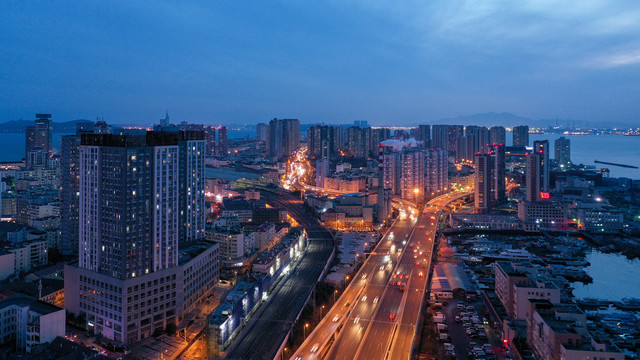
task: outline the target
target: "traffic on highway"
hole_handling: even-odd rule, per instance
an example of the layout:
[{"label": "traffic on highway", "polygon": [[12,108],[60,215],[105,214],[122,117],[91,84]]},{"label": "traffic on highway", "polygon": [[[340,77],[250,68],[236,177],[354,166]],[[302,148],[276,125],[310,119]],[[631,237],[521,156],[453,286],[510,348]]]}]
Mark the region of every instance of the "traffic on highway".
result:
[{"label": "traffic on highway", "polygon": [[292,357],[299,360],[320,358],[335,359],[365,358],[370,359],[405,359],[410,357],[424,299],[436,232],[440,213],[446,204],[464,195],[460,193],[450,193],[434,199],[428,203],[419,218],[408,216],[398,218],[389,231],[380,241],[347,289],[321,322]]}]

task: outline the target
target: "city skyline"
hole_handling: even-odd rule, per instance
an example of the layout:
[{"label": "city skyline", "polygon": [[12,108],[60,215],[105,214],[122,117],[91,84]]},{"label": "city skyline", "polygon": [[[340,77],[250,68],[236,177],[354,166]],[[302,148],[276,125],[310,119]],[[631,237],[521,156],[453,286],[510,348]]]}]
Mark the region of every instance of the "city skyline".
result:
[{"label": "city skyline", "polygon": [[569,4],[538,0],[460,0],[441,2],[348,1],[300,2],[289,0],[238,2],[175,1],[58,3],[37,0],[0,4],[0,208],[0,346],[6,359],[279,359],[339,359],[622,360],[640,357],[640,140],[640,39],[640,6],[620,0],[592,0]]},{"label": "city skyline", "polygon": [[298,118],[306,122],[349,122],[363,118],[375,125],[391,121],[397,124],[432,123],[447,117],[489,112],[510,112],[533,119],[568,119],[590,122],[633,124],[639,106],[632,95],[638,91],[638,57],[636,35],[640,22],[632,3],[599,1],[565,6],[528,2],[509,4],[498,1],[480,5],[464,1],[451,4],[329,3],[323,7],[295,3],[213,4],[152,4],[86,5],[64,10],[46,3],[2,5],[7,20],[2,22],[2,52],[0,76],[8,86],[2,88],[1,121],[28,118],[35,109],[44,109],[62,119],[92,118],[102,116],[112,123],[136,123],[161,109],[168,109],[179,121],[237,123],[259,123],[274,117]]}]

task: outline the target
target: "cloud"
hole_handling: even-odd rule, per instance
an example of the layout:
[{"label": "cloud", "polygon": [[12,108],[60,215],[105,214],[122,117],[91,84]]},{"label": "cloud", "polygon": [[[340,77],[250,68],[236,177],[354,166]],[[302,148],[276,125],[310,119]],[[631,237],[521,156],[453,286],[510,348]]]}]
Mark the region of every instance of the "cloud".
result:
[{"label": "cloud", "polygon": [[521,60],[533,62],[549,59],[571,63],[586,57],[598,56],[614,47],[636,41],[640,28],[640,10],[635,2],[610,0],[586,0],[578,2],[561,2],[550,0],[528,0],[510,1],[506,0],[480,1],[475,0],[429,1],[380,1],[362,0],[361,7],[376,12],[382,12],[401,25],[405,40],[430,51],[436,46],[450,48],[460,47],[482,54],[489,54],[499,58],[504,51],[533,55]]},{"label": "cloud", "polygon": [[583,64],[587,67],[594,68],[611,68],[630,65],[639,64],[640,62],[640,49],[636,50],[632,50],[608,55],[601,56],[587,61]]}]

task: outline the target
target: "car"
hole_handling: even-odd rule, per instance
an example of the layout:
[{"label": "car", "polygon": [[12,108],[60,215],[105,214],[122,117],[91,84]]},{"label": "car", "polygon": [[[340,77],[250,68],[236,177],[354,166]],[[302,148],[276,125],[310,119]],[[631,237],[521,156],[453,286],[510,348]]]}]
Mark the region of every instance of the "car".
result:
[{"label": "car", "polygon": [[363,302],[365,302],[367,299],[367,295],[364,295],[361,300]]},{"label": "car", "polygon": [[338,315],[334,316],[333,321],[333,322],[337,322],[339,320],[339,316]]},{"label": "car", "polygon": [[424,229],[424,226],[422,225],[418,227],[420,228],[418,229]]},{"label": "car", "polygon": [[396,316],[396,314],[394,313],[390,313],[389,315],[389,319],[392,320],[394,320]]},{"label": "car", "polygon": [[381,265],[379,269],[379,270],[383,271],[381,270],[384,270],[384,265]]},{"label": "car", "polygon": [[423,272],[419,272],[418,276],[421,277],[423,276]]},{"label": "car", "polygon": [[313,353],[317,352],[317,351],[319,347],[319,343],[318,345],[317,343],[313,345],[311,349],[312,354]]},{"label": "car", "polygon": [[362,279],[366,279],[367,278],[367,274],[363,274],[361,277]]},{"label": "car", "polygon": [[355,318],[353,323],[356,324],[358,324],[360,319],[359,315],[358,317],[357,315],[356,318]]},{"label": "car", "polygon": [[379,297],[376,296],[373,301],[373,303],[377,303],[379,301]]}]

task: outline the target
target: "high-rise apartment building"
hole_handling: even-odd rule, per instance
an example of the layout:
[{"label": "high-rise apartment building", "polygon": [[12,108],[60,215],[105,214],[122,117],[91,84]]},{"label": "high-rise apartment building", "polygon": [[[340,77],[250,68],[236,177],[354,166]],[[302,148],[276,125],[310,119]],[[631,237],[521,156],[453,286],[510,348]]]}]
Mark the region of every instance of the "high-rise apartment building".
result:
[{"label": "high-rise apartment building", "polygon": [[94,123],[78,123],[75,135],[66,135],[61,137],[61,176],[60,199],[60,223],[61,235],[60,248],[62,253],[66,255],[78,252],[79,226],[79,198],[80,190],[79,186],[80,172],[80,147],[82,134],[94,132]]},{"label": "high-rise apartment building", "polygon": [[36,119],[33,125],[26,127],[25,136],[25,159],[31,151],[35,149],[43,150],[50,154],[51,154],[53,145],[52,140],[52,135],[53,131],[51,118],[51,114],[36,114]]},{"label": "high-rise apartment building", "polygon": [[205,134],[205,149],[206,155],[215,155],[216,153],[216,128],[213,126],[208,126],[204,128]]},{"label": "high-rise apartment building", "polygon": [[268,132],[269,126],[265,123],[260,123],[256,125],[256,140],[260,141],[267,142],[268,136]]},{"label": "high-rise apartment building", "polygon": [[431,145],[431,126],[429,125],[419,125],[415,130],[415,136],[414,136],[417,141],[421,142],[421,147],[424,148],[429,148]]},{"label": "high-rise apartment building", "polygon": [[298,119],[274,119],[269,122],[268,155],[276,159],[293,154],[300,145],[300,123]]},{"label": "high-rise apartment building", "polygon": [[540,200],[541,184],[541,155],[533,153],[526,156],[525,182],[526,190],[526,200],[530,202],[535,202]]},{"label": "high-rise apartment building", "polygon": [[490,128],[490,139],[489,143],[492,144],[502,144],[506,145],[506,129],[502,126],[495,126]]},{"label": "high-rise apartment building", "polygon": [[540,188],[542,192],[549,192],[550,186],[550,148],[548,140],[538,140],[533,142],[533,153],[540,155],[540,171],[538,174],[540,177]]},{"label": "high-rise apartment building", "polygon": [[400,192],[402,198],[417,203],[422,203],[425,197],[424,190],[425,172],[424,168],[425,164],[425,160],[424,151],[416,149],[408,149],[402,151],[400,154],[401,167]]},{"label": "high-rise apartment building", "polygon": [[394,195],[400,195],[401,193],[400,188],[401,170],[402,172],[400,153],[396,152],[386,152],[382,155],[383,165],[383,183],[385,189],[391,189],[391,193]]},{"label": "high-rise apartment building", "polygon": [[434,148],[439,148],[448,150],[450,154],[455,154],[457,150],[459,138],[464,135],[464,127],[461,125],[433,125],[431,131],[432,129],[432,139],[431,146]]},{"label": "high-rise apartment building", "polygon": [[507,200],[506,193],[506,158],[505,143],[496,144],[498,143],[490,145],[490,150],[494,161],[494,165],[492,177],[493,181],[493,197],[497,205],[498,204],[502,204]]},{"label": "high-rise apartment building", "polygon": [[332,127],[324,125],[313,125],[308,129],[307,134],[307,156],[313,159],[317,159],[322,157],[323,151],[323,143],[328,144],[329,148],[333,148],[333,138],[334,132],[332,131]]},{"label": "high-rise apartment building", "polygon": [[226,127],[224,126],[220,126],[217,131],[218,135],[216,143],[216,154],[219,155],[223,155],[227,154],[228,150],[228,132]]},{"label": "high-rise apartment building", "polygon": [[340,125],[332,127],[333,137],[334,140],[331,148],[330,153],[336,156],[341,153],[341,151],[345,149],[346,130],[343,126]]},{"label": "high-rise apartment building", "polygon": [[322,188],[324,185],[325,178],[327,178],[329,174],[329,160],[326,158],[321,158],[316,161],[316,187]]},{"label": "high-rise apartment building", "polygon": [[448,149],[448,125],[432,125],[432,136],[431,145],[435,148]]},{"label": "high-rise apartment building", "polygon": [[489,131],[486,127],[480,126],[467,126],[465,132],[465,136],[467,137],[467,141],[470,142],[471,149],[473,153],[480,152],[485,152],[486,149],[490,142],[490,135]]},{"label": "high-rise apartment building", "polygon": [[203,168],[204,138],[203,132],[155,131],[128,131],[123,134],[83,134],[79,151],[80,174],[79,183],[79,266],[65,266],[65,306],[69,312],[86,317],[88,329],[109,339],[126,344],[130,344],[178,322],[185,311],[189,310],[210,293],[210,289],[218,276],[218,245],[202,244],[195,251],[178,256],[182,222],[192,225],[184,228],[186,238],[198,237],[198,230],[204,227],[204,204],[198,200],[204,194],[204,182],[200,172]]},{"label": "high-rise apartment building", "polygon": [[467,126],[465,135],[458,138],[456,146],[456,159],[458,162],[469,161],[473,161],[476,153],[488,151],[489,140],[489,131],[486,127],[474,126]]},{"label": "high-rise apartment building", "polygon": [[464,135],[464,127],[461,125],[449,125],[448,132],[448,137],[447,150],[450,152],[455,152],[457,148],[457,143],[459,138]]},{"label": "high-rise apartment building", "polygon": [[371,129],[371,136],[370,141],[367,145],[366,151],[368,156],[373,158],[377,155],[378,147],[382,141],[388,140],[391,136],[390,133],[390,129],[386,128],[378,128],[374,129]]},{"label": "high-rise apartment building", "polygon": [[521,125],[523,126],[515,126],[513,129],[513,134],[512,132],[513,140],[513,146],[529,146],[529,126],[525,125]]},{"label": "high-rise apartment building", "polygon": [[347,143],[349,154],[356,158],[364,158],[366,150],[365,133],[362,128],[354,126],[347,128],[348,139]]},{"label": "high-rise apartment building", "polygon": [[476,167],[475,188],[475,210],[481,212],[486,212],[492,209],[496,205],[502,203],[506,200],[506,181],[505,176],[506,172],[505,165],[505,148],[504,144],[495,144],[488,147],[486,152],[480,152],[475,155],[474,163]]},{"label": "high-rise apartment building", "polygon": [[384,174],[384,146],[380,144],[377,146],[378,152],[378,193],[376,210],[377,212],[376,217],[378,222],[382,223],[387,220],[391,213],[391,197],[392,189],[385,187]]},{"label": "high-rise apartment building", "polygon": [[448,154],[447,150],[439,149],[430,149],[425,151],[424,155],[425,159],[424,172],[425,176],[424,181],[425,184],[424,189],[425,197],[427,200],[435,197],[447,191],[449,185],[448,170]]},{"label": "high-rise apartment building", "polygon": [[493,202],[491,196],[492,179],[491,177],[493,165],[491,159],[491,155],[477,153],[474,158],[475,170],[475,187],[474,206],[477,212],[485,212],[490,210]]},{"label": "high-rise apartment building", "polygon": [[556,162],[559,167],[564,168],[568,167],[571,163],[570,156],[570,139],[563,137],[559,137],[561,138],[556,139],[554,143],[555,147],[554,158]]},{"label": "high-rise apartment building", "polygon": [[[80,200],[81,204],[80,219],[80,254],[79,263],[81,268],[98,272],[120,279],[126,279],[171,267],[177,264],[178,235],[179,161],[178,135],[173,133],[151,132],[140,135],[83,135],[80,151]],[[122,254],[127,254],[124,262]]]},{"label": "high-rise apartment building", "polygon": [[205,146],[205,137],[203,131],[181,131],[178,133],[179,157],[179,241],[184,242],[191,242],[200,240],[205,238],[205,166],[204,162]]}]

